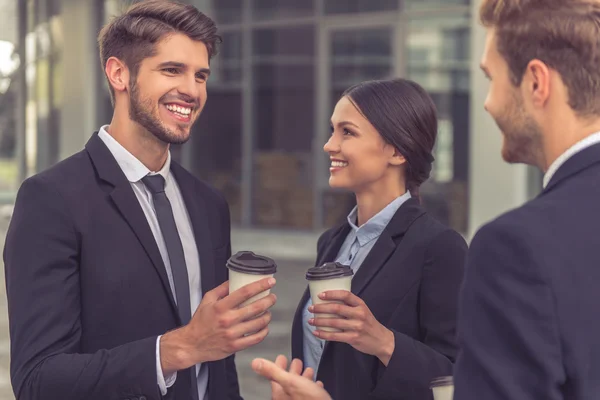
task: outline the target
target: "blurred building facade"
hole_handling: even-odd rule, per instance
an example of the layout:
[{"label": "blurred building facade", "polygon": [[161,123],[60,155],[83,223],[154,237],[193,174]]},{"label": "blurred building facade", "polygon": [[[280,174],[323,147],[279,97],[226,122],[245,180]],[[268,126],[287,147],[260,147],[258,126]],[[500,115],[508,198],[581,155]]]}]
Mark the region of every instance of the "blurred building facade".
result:
[{"label": "blurred building facade", "polygon": [[[497,214],[526,200],[539,190],[540,175],[523,166],[506,166],[500,158],[501,135],[482,107],[488,87],[478,67],[485,32],[477,23],[478,0],[188,0],[217,21],[223,41],[219,54],[212,62],[208,102],[188,144],[173,149],[173,156],[202,179],[209,181],[224,193],[229,202],[234,225],[267,229],[320,230],[343,219],[353,205],[352,195],[328,188],[328,156],[321,150],[329,134],[329,117],[343,89],[363,80],[405,76],[420,83],[432,95],[439,112],[439,131],[433,175],[421,190],[424,205],[433,215],[466,235]],[[14,43],[9,89],[0,92],[0,117],[11,121],[0,125],[0,191],[5,199],[12,199],[22,180],[83,148],[91,133],[110,121],[112,110],[103,72],[98,62],[96,35],[102,25],[132,2],[123,0],[0,0],[0,8],[5,7],[3,18],[15,21],[0,36],[0,43]],[[0,52],[0,90],[2,86],[2,56]]]}]

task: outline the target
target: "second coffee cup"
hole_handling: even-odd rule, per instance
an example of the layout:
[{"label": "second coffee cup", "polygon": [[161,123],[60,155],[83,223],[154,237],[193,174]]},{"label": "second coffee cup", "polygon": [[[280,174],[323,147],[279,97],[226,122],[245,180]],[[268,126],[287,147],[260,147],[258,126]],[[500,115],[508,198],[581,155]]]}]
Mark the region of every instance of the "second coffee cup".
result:
[{"label": "second coffee cup", "polygon": [[[330,262],[322,265],[313,267],[308,270],[306,274],[306,278],[309,284],[309,288],[313,305],[334,302],[320,299],[318,295],[323,292],[333,290],[351,290],[351,282],[353,275],[353,271],[349,266],[334,262]],[[315,318],[341,318],[337,315],[320,313],[315,315]],[[340,332],[339,329],[328,327],[318,327],[319,330],[331,332]]]},{"label": "second coffee cup", "polygon": [[[277,266],[273,259],[264,256],[258,255],[250,251],[240,251],[230,257],[226,264],[229,271],[229,292],[230,294],[241,287],[265,278],[272,277],[276,272]],[[239,307],[243,307],[269,295],[270,290],[266,290],[256,295],[242,303]]]},{"label": "second coffee cup", "polygon": [[444,376],[434,379],[431,383],[431,389],[433,392],[434,400],[452,400],[454,391],[453,380],[453,376]]}]

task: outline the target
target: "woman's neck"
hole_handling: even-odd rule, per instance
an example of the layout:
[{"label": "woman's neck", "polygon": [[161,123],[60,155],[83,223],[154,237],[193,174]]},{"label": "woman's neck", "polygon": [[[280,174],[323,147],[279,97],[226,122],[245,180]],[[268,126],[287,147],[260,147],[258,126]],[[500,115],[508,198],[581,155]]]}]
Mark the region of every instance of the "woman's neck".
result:
[{"label": "woman's neck", "polygon": [[397,198],[406,193],[406,189],[403,183],[402,185],[395,185],[398,187],[390,188],[389,186],[384,190],[367,190],[359,192],[355,192],[357,204],[357,210],[358,226],[361,226],[377,214]]}]

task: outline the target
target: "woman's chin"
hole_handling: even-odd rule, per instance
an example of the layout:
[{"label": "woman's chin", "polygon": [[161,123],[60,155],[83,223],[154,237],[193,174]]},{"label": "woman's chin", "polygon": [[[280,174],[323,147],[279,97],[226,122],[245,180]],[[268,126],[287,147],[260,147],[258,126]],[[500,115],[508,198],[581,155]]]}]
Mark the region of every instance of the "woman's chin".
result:
[{"label": "woman's chin", "polygon": [[329,186],[332,188],[337,189],[341,189],[352,190],[351,187],[348,182],[344,180],[334,176],[330,176],[329,181]]}]

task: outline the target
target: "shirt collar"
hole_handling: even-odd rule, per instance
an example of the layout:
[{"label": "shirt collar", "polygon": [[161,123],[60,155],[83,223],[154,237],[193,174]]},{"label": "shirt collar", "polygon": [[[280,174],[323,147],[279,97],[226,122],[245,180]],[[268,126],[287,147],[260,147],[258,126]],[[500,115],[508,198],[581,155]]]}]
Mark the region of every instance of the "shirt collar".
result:
[{"label": "shirt collar", "polygon": [[367,221],[366,223],[359,227],[356,225],[357,217],[357,206],[355,206],[348,216],[347,220],[361,247],[362,246],[374,239],[380,236],[383,231],[402,204],[411,198],[410,192],[408,190],[407,192],[390,203],[378,213]]},{"label": "shirt collar", "polygon": [[543,181],[543,188],[547,188],[546,187],[554,175],[558,170],[565,162],[576,154],[585,149],[600,142],[600,131],[590,135],[580,141],[576,143],[557,158],[550,166],[544,176]]},{"label": "shirt collar", "polygon": [[152,175],[159,174],[163,176],[166,182],[170,171],[171,154],[169,150],[166,162],[160,170],[156,172],[154,172],[149,169],[126,149],[115,139],[107,132],[108,124],[100,128],[98,135],[108,148],[127,178],[129,182],[137,182],[147,175]]}]

